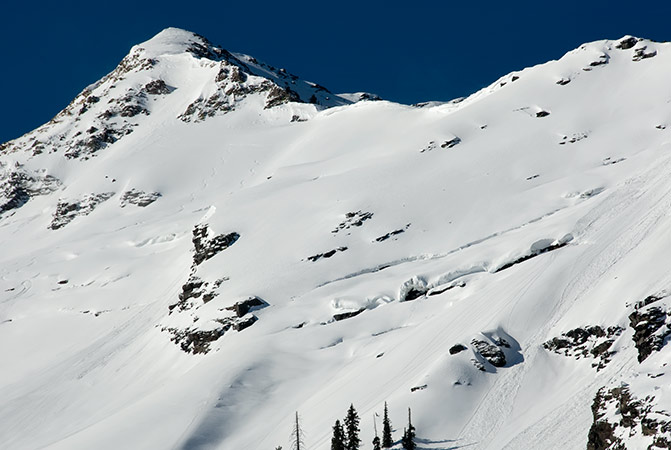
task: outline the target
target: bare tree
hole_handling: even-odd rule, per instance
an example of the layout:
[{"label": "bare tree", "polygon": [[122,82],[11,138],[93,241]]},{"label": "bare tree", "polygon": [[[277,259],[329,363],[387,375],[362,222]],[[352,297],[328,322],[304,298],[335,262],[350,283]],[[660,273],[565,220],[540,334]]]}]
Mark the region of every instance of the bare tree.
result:
[{"label": "bare tree", "polygon": [[304,434],[299,422],[299,416],[297,411],[295,414],[295,421],[292,432],[291,436],[292,450],[305,450],[304,438]]}]

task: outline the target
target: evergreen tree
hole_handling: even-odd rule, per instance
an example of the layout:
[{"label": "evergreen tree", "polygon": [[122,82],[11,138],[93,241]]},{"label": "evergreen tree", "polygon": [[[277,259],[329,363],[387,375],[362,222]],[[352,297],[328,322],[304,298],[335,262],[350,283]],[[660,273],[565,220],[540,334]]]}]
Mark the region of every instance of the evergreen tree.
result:
[{"label": "evergreen tree", "polygon": [[304,441],[304,434],[301,427],[300,428],[299,417],[298,412],[296,412],[295,417],[295,422],[292,431],[291,440],[292,438],[292,450],[304,450],[305,446]]},{"label": "evergreen tree", "polygon": [[415,428],[412,424],[411,419],[411,411],[408,407],[408,428],[404,430],[404,434],[402,440],[402,445],[405,450],[416,450],[416,443],[414,442],[416,434],[415,433]]},{"label": "evergreen tree", "polygon": [[382,443],[382,448],[390,448],[393,444],[391,423],[389,418],[388,413],[387,403],[385,401],[384,410],[383,422]]},{"label": "evergreen tree", "polygon": [[331,450],[345,450],[345,435],[344,430],[340,421],[341,420],[336,420],[335,424],[333,427],[333,434],[331,442]]},{"label": "evergreen tree", "polygon": [[359,437],[359,418],[358,414],[352,404],[351,404],[347,412],[347,414],[344,420],[346,436],[345,447],[346,450],[358,450],[360,447],[361,441]]}]

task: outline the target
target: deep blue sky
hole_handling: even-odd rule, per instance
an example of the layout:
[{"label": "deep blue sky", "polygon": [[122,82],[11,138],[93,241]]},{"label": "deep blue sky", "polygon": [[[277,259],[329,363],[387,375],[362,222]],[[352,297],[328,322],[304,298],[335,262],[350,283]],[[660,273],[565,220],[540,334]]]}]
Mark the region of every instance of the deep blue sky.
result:
[{"label": "deep blue sky", "polygon": [[224,0],[208,3],[183,1],[139,2],[121,0],[113,2],[74,1],[4,2],[0,32],[0,84],[2,103],[0,110],[0,142],[15,138],[49,120],[85,87],[111,71],[133,45],[148,39],[165,27],[176,26],[196,32],[229,50],[245,53],[327,87],[334,92],[369,91],[388,99],[405,103],[433,100],[446,100],[467,95],[509,72],[557,58],[584,42],[607,38],[614,39],[630,34],[657,40],[671,40],[671,0],[654,0],[647,2],[586,0],[532,1],[367,1],[236,1]]}]

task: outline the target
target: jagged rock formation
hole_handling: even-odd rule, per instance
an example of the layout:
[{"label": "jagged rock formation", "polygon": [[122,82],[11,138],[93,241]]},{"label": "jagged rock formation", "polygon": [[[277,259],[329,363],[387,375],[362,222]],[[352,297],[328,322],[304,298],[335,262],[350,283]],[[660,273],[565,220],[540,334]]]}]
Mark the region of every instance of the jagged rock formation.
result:
[{"label": "jagged rock formation", "polygon": [[553,338],[543,344],[544,348],[559,354],[577,359],[586,358],[594,358],[595,362],[591,365],[598,370],[603,369],[611,360],[615,352],[610,350],[617,337],[621,335],[624,329],[618,326],[611,326],[604,330],[600,325],[575,328],[560,335],[562,336]]},{"label": "jagged rock formation", "polygon": [[52,230],[56,230],[61,228],[73,221],[76,217],[89,215],[100,204],[111,198],[115,192],[107,192],[103,193],[86,195],[79,199],[75,200],[70,200],[60,199],[53,214],[53,219],[48,228]]}]

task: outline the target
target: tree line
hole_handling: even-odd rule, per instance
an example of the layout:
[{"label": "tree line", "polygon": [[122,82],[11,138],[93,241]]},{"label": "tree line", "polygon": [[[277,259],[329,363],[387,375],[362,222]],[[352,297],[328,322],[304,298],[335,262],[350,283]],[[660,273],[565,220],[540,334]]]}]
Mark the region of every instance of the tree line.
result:
[{"label": "tree line", "polygon": [[[332,429],[331,450],[359,450],[362,442],[360,437],[359,416],[353,405],[351,403],[342,422],[337,418]],[[389,449],[395,444],[392,434],[392,427],[388,412],[387,404],[385,401],[382,424],[382,437],[378,436],[376,420],[374,416],[374,437],[372,441],[374,450]],[[404,450],[416,450],[416,444],[415,442],[416,432],[411,420],[411,409],[408,407],[408,422],[400,442]],[[304,439],[304,434],[300,422],[298,412],[296,412],[295,419],[292,429],[291,438],[291,445],[292,450],[306,450]],[[282,450],[281,445],[274,450]]]}]

